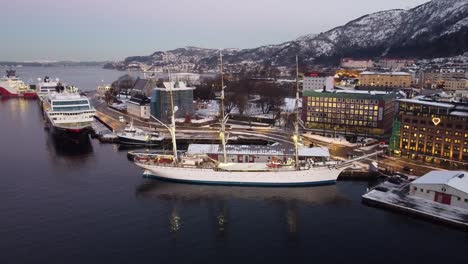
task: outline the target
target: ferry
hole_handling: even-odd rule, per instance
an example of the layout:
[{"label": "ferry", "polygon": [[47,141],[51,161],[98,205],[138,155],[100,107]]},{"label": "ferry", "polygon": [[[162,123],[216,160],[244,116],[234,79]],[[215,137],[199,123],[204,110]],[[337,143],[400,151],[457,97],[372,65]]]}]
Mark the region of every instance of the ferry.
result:
[{"label": "ferry", "polygon": [[29,98],[33,99],[37,98],[37,92],[31,88],[26,84],[16,75],[16,71],[11,69],[6,71],[6,75],[0,79],[0,95],[4,98],[18,97]]},{"label": "ferry", "polygon": [[[201,184],[255,186],[301,186],[334,184],[342,171],[351,166],[352,162],[344,162],[333,165],[321,164],[312,164],[299,161],[299,121],[298,104],[299,100],[298,67],[296,65],[296,101],[295,106],[297,117],[293,138],[295,160],[282,163],[280,160],[272,160],[267,163],[231,163],[227,162],[226,141],[226,133],[225,129],[228,116],[224,112],[224,107],[220,108],[221,123],[220,138],[223,151],[223,160],[219,162],[206,155],[184,156],[179,159],[175,134],[175,112],[177,108],[174,104],[172,93],[172,85],[170,85],[170,97],[172,113],[170,125],[166,125],[153,117],[157,121],[168,129],[172,139],[173,155],[149,156],[136,156],[134,160],[136,165],[144,170],[145,177],[177,182]],[[224,105],[224,87],[222,68],[222,55],[221,57],[221,104]]]},{"label": "ferry", "polygon": [[43,97],[42,104],[47,126],[54,134],[73,136],[80,136],[88,133],[91,129],[91,125],[94,120],[95,110],[91,105],[88,99],[84,96],[80,95],[75,87],[68,86],[58,90]]}]

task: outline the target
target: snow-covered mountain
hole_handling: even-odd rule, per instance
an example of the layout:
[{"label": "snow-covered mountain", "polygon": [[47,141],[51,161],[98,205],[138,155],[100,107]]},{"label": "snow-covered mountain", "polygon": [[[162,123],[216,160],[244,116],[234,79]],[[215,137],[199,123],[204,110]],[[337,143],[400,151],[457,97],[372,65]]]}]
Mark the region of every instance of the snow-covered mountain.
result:
[{"label": "snow-covered mountain", "polygon": [[[468,51],[468,0],[434,0],[408,10],[389,10],[366,15],[323,33],[302,36],[295,40],[275,45],[271,45],[250,49],[234,49],[222,51],[227,65],[262,65],[269,64],[277,66],[288,66],[294,63],[295,55],[299,55],[304,62],[337,63],[341,57],[369,58],[383,56],[421,58],[445,57],[458,55]],[[156,52],[150,56],[132,57],[126,58],[122,65],[127,65],[133,62],[141,62],[149,65],[168,66],[184,62],[188,67],[193,66],[193,70],[205,71],[215,69],[218,62],[218,50],[189,47],[163,52]]]}]

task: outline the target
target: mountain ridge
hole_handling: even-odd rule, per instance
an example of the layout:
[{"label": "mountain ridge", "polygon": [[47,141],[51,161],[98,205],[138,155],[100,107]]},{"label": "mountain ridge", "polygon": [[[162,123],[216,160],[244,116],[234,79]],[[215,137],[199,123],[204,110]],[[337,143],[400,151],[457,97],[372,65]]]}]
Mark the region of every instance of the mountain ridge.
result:
[{"label": "mountain ridge", "polygon": [[[336,64],[342,57],[368,58],[386,56],[399,57],[424,58],[447,57],[461,54],[468,51],[468,0],[433,0],[410,9],[393,9],[367,14],[324,32],[317,34],[307,34],[286,42],[246,49],[231,49],[223,50],[224,58],[227,66],[248,67],[261,65],[284,66],[288,67],[294,64],[295,56],[300,55],[302,63],[313,63]],[[183,64],[186,69],[194,71],[208,71],[217,69],[219,50],[188,46],[183,48],[165,51],[157,51],[149,56],[130,56],[120,63],[120,67],[126,68],[133,63],[143,63],[151,68],[160,67],[170,67]]]}]

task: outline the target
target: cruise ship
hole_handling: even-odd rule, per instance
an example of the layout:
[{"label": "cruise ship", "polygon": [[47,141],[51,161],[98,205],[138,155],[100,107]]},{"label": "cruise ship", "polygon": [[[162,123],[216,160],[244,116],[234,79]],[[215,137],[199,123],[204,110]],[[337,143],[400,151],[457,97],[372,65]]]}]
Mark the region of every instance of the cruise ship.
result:
[{"label": "cruise ship", "polygon": [[95,110],[91,105],[88,98],[77,93],[76,87],[68,87],[66,88],[60,89],[43,97],[42,104],[47,126],[54,134],[70,136],[80,136],[88,133],[91,129],[91,124],[94,120]]},{"label": "cruise ship", "polygon": [[16,71],[11,69],[6,71],[6,75],[0,79],[0,95],[4,98],[16,97],[31,98],[37,98],[37,91],[33,90],[26,84],[16,75]]}]

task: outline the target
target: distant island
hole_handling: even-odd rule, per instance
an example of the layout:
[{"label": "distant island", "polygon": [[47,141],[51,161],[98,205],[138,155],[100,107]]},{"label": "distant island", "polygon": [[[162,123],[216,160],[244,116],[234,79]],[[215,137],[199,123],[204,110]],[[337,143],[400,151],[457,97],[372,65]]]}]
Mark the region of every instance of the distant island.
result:
[{"label": "distant island", "polygon": [[38,66],[42,67],[61,66],[95,66],[102,67],[108,63],[110,62],[108,61],[27,61],[23,62],[7,61],[0,61],[0,66],[8,66],[12,67],[25,66]]}]

